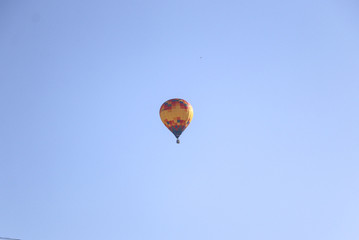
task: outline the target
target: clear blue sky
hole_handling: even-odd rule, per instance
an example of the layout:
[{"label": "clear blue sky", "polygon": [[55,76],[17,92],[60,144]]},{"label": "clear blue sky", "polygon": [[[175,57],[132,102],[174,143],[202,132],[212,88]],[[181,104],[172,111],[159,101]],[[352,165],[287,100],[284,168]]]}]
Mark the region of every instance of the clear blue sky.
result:
[{"label": "clear blue sky", "polygon": [[[99,239],[148,240],[339,240],[359,240],[359,4],[356,0],[236,1],[232,0],[204,1],[177,0],[169,1],[90,1],[21,1],[1,0],[0,8],[0,235],[28,240]],[[176,145],[174,137],[159,120],[159,108],[164,101],[174,97],[185,98],[195,108],[193,121],[181,137],[181,145]]]}]

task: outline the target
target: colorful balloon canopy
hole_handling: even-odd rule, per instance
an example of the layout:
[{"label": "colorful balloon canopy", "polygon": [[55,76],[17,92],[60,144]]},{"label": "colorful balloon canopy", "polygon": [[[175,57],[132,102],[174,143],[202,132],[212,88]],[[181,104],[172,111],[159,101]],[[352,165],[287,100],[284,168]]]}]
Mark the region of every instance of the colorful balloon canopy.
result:
[{"label": "colorful balloon canopy", "polygon": [[179,142],[178,138],[191,122],[193,115],[193,109],[191,105],[186,101],[185,100],[176,98],[177,99],[171,99],[163,103],[160,109],[160,116],[162,121],[169,130],[174,134],[177,139],[177,143],[180,143]]}]

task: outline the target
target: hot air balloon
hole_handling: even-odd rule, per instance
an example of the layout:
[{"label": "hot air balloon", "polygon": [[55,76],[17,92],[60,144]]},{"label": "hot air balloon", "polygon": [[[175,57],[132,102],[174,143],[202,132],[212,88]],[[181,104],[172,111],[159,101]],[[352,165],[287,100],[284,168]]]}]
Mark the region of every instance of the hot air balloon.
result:
[{"label": "hot air balloon", "polygon": [[193,115],[193,109],[191,105],[186,101],[182,99],[176,98],[175,99],[171,99],[163,103],[160,109],[160,117],[162,121],[169,130],[174,134],[177,140],[178,145],[180,142],[178,138],[191,122]]}]

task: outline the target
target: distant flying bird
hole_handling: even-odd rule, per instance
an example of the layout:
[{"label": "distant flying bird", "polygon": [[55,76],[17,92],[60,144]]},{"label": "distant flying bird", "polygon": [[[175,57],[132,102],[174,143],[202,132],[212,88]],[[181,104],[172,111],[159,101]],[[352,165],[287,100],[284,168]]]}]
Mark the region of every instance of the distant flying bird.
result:
[{"label": "distant flying bird", "polygon": [[175,99],[171,99],[163,103],[160,109],[160,117],[165,126],[174,134],[177,139],[178,145],[180,142],[179,137],[182,133],[187,127],[190,123],[193,117],[193,109],[191,105],[186,101],[182,99],[177,98]]}]

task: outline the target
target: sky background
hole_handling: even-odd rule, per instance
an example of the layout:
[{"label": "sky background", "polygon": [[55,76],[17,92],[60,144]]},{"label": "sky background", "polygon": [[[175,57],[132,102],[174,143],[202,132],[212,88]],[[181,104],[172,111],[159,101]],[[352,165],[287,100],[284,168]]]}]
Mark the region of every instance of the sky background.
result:
[{"label": "sky background", "polygon": [[[47,1],[0,0],[0,236],[26,240],[101,239],[145,240],[304,240],[359,240],[359,4],[356,0],[232,1],[161,0]],[[175,138],[160,121],[159,110],[162,103],[171,98],[182,98],[190,102],[194,109],[194,119],[181,137],[181,144],[175,144]]]}]

